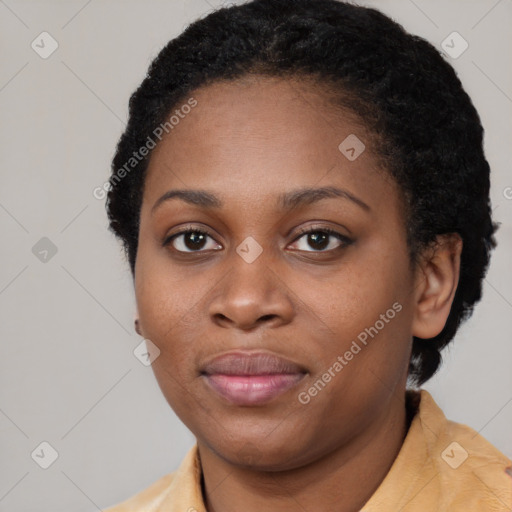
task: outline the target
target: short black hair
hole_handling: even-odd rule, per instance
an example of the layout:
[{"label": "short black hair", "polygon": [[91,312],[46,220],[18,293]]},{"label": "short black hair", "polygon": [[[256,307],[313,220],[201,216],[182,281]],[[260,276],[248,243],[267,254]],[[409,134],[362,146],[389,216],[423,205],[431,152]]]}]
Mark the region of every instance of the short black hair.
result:
[{"label": "short black hair", "polygon": [[[438,235],[458,232],[463,242],[459,282],[449,316],[442,332],[432,339],[414,338],[409,368],[409,379],[420,386],[438,370],[441,360],[441,351],[454,336],[461,322],[470,316],[482,293],[482,281],[488,268],[491,250],[497,245],[494,236],[497,226],[491,218],[489,166],[483,151],[483,130],[478,113],[452,67],[434,46],[421,37],[407,33],[402,26],[377,10],[336,0],[255,0],[244,4],[220,8],[193,23],[163,48],[152,62],[145,78],[130,98],[128,124],[117,145],[106,204],[111,230],[121,239],[133,276],[135,272],[140,212],[147,166],[151,153],[139,160],[126,173],[126,164],[137,150],[145,145],[156,127],[163,124],[173,109],[197,88],[216,82],[254,75],[313,78],[319,86],[329,84],[338,94],[339,104],[356,114],[378,143],[378,154],[385,163],[385,170],[399,186],[406,209],[405,222],[411,261],[435,242]],[[116,174],[124,167],[123,179]]]}]

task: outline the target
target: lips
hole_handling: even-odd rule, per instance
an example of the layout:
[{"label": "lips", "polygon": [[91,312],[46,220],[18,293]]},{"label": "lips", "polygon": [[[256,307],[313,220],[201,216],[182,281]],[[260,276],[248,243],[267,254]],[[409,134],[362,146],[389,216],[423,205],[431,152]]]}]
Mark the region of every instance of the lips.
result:
[{"label": "lips", "polygon": [[208,375],[214,374],[237,375],[253,376],[257,375],[290,374],[302,373],[306,371],[298,365],[286,359],[277,356],[273,354],[260,352],[254,353],[232,352],[215,358],[204,366],[203,372]]},{"label": "lips", "polygon": [[205,365],[201,373],[210,388],[229,402],[237,405],[246,406],[262,404],[266,403],[294,387],[307,373],[306,369],[291,361],[266,352],[232,352],[215,358]]}]

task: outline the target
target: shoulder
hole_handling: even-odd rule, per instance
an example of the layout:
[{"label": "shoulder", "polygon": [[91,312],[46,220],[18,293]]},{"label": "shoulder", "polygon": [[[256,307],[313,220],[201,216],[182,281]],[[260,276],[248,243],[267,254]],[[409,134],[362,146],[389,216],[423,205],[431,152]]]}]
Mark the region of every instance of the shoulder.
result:
[{"label": "shoulder", "polygon": [[163,476],[146,489],[126,500],[105,510],[104,512],[185,512],[194,508],[198,512],[206,512],[202,499],[201,480],[201,467],[197,444],[194,445],[185,456],[177,470]]},{"label": "shoulder", "polygon": [[158,506],[168,493],[175,476],[177,472],[173,472],[165,475],[145,489],[141,491],[124,501],[118,504],[105,509],[104,512],[139,512],[142,510],[150,512],[149,511]]},{"label": "shoulder", "polygon": [[423,410],[420,416],[421,424],[436,482],[440,501],[450,510],[484,510],[510,510],[512,506],[512,478],[506,468],[512,467],[512,461],[481,435],[469,426],[446,419],[442,411],[426,391],[422,389],[421,394]]},{"label": "shoulder", "polygon": [[400,511],[405,512],[435,511],[444,512],[510,512],[512,508],[512,479],[506,470],[512,465],[512,461],[477,432],[466,425],[448,420],[427,390],[410,391],[406,396],[413,418],[401,449],[390,470],[377,490],[364,507],[364,512]]}]

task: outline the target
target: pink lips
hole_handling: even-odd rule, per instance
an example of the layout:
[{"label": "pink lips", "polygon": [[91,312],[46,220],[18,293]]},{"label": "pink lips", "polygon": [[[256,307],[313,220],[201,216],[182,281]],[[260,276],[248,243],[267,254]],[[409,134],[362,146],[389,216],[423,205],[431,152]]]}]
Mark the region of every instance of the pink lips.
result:
[{"label": "pink lips", "polygon": [[207,382],[211,388],[233,404],[240,405],[255,405],[264,403],[285,392],[294,386],[307,374],[303,368],[292,362],[272,354],[259,352],[232,352],[216,358],[205,365],[202,372]]}]

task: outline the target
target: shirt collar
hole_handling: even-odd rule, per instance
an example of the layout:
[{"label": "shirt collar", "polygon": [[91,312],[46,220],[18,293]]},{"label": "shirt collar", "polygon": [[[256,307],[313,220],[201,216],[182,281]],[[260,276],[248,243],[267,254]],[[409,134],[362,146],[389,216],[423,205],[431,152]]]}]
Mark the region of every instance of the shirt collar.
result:
[{"label": "shirt collar", "polygon": [[[480,497],[464,506],[467,512],[479,511],[481,506],[498,508],[485,508],[491,510],[501,510],[499,506],[512,504],[512,483],[504,471],[512,462],[476,432],[468,427],[448,420],[427,391],[418,391],[420,401],[418,413],[414,417],[398,455],[384,479],[360,512],[388,512],[422,510],[445,510],[444,506],[453,506],[454,500],[460,500],[461,493],[468,495],[467,484],[472,482],[471,495]],[[147,508],[147,512],[207,512],[202,496],[200,455],[196,443],[191,450],[187,453],[168,488]],[[461,462],[466,453],[468,458]]]}]

